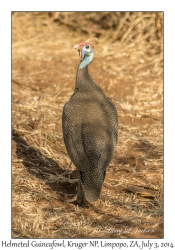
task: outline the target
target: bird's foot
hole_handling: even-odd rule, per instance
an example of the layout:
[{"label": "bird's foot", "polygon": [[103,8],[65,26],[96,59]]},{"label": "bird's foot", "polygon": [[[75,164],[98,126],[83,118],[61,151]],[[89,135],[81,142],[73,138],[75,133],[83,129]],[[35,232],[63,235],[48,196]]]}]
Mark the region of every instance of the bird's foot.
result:
[{"label": "bird's foot", "polygon": [[77,193],[77,201],[76,201],[79,206],[84,207],[89,207],[90,204],[86,199],[84,195],[78,195]]},{"label": "bird's foot", "polygon": [[81,207],[89,207],[90,203],[84,198],[86,197],[82,197],[81,195],[81,197],[77,195],[73,196],[72,198],[68,198],[67,197],[66,202],[72,203],[75,202],[77,204]]},{"label": "bird's foot", "polygon": [[77,200],[77,195],[76,195],[71,198],[66,199],[66,201],[71,203],[72,202],[73,202]]}]

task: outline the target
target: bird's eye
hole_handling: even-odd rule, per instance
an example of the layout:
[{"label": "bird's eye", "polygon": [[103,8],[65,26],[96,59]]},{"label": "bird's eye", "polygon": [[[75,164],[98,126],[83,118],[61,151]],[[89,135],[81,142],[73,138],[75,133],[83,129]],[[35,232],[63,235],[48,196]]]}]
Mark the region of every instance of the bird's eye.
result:
[{"label": "bird's eye", "polygon": [[85,47],[86,49],[90,49],[88,48],[91,46],[87,45]]}]

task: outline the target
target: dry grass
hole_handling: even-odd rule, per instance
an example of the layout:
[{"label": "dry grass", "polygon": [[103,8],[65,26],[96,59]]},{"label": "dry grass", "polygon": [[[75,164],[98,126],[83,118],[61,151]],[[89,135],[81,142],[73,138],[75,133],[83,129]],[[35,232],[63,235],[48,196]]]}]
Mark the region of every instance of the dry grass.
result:
[{"label": "dry grass", "polygon": [[[162,13],[104,13],[83,13],[72,13],[59,13],[48,19],[48,13],[12,13],[12,113],[13,133],[12,138],[13,170],[12,191],[12,237],[17,238],[124,238],[163,238],[163,70]],[[78,54],[71,48],[78,42],[95,35],[101,41],[96,47],[95,59],[90,67],[90,73],[98,84],[103,88],[108,97],[112,98],[117,107],[119,116],[119,139],[114,158],[108,168],[106,177],[100,200],[88,208],[82,208],[73,203],[66,202],[66,198],[76,193],[77,175],[75,168],[67,155],[63,141],[61,123],[62,108],[73,92],[75,80],[76,69],[79,62]],[[120,228],[122,233],[117,232]],[[76,17],[77,22],[73,22]],[[56,22],[52,21],[56,18]]]}]

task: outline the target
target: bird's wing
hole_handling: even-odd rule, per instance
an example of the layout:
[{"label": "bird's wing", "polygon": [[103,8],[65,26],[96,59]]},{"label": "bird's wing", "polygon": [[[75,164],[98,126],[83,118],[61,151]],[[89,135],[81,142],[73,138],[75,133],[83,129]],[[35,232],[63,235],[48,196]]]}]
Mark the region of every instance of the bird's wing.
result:
[{"label": "bird's wing", "polygon": [[89,165],[88,167],[91,169],[105,166],[106,164],[107,159],[106,156],[106,151],[108,151],[108,145],[107,140],[108,140],[105,129],[104,127],[96,126],[93,125],[95,124],[83,123],[81,132],[83,148],[84,150],[84,154],[86,155]]},{"label": "bird's wing", "polygon": [[75,123],[73,127],[73,125],[65,119],[64,118],[63,127],[63,135],[66,148],[70,158],[74,164],[77,168],[81,168],[82,165],[85,161],[86,155],[85,157],[84,150],[81,140],[81,135],[80,133],[81,129],[79,125],[75,126]]}]

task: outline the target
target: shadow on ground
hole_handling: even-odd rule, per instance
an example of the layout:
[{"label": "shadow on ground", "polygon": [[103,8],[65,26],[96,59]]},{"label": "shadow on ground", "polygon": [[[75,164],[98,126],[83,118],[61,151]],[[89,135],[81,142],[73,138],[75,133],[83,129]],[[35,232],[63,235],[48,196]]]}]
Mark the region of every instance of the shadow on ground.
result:
[{"label": "shadow on ground", "polygon": [[[78,172],[74,171],[68,173],[59,166],[57,162],[50,158],[48,158],[42,154],[39,150],[27,144],[25,140],[20,136],[18,134],[15,130],[13,130],[12,135],[12,140],[16,142],[16,154],[18,158],[23,160],[22,163],[29,173],[46,182],[47,182],[47,175],[49,174],[53,175],[62,176],[65,178],[76,179],[78,178]],[[58,182],[50,183],[45,183],[48,185],[56,192],[65,194],[65,196],[76,194],[76,190],[77,184],[64,181],[63,183]]]}]

